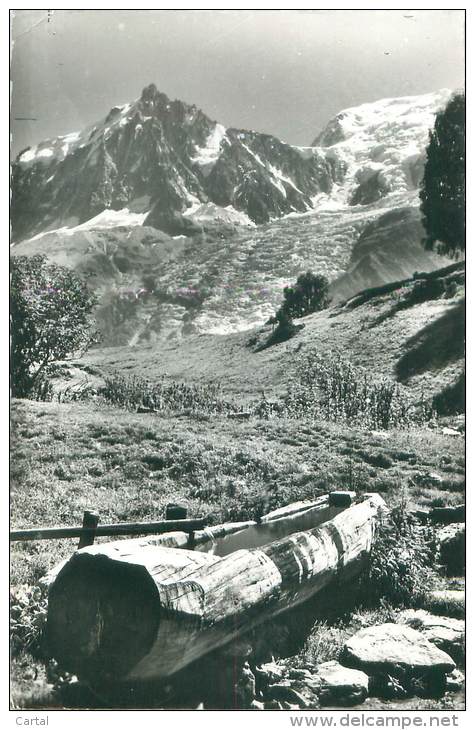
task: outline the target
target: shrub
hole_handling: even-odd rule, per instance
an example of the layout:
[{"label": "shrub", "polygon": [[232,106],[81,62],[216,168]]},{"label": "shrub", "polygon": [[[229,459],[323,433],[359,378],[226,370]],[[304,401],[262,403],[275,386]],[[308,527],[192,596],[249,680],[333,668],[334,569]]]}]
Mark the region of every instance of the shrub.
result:
[{"label": "shrub", "polygon": [[85,283],[72,271],[64,267],[48,263],[44,256],[18,256],[11,259],[11,379],[13,396],[49,400],[51,392],[48,382],[48,369],[53,361],[64,358],[77,351],[87,349],[95,339],[92,330],[91,312],[96,302],[95,297],[89,292]]},{"label": "shrub", "polygon": [[31,587],[26,585],[22,585],[11,589],[10,598],[10,631],[12,656],[27,648],[35,656],[42,656],[43,648],[42,644],[47,612],[47,597],[44,590],[39,586]]},{"label": "shrub", "polygon": [[313,274],[309,271],[299,276],[295,285],[284,289],[284,301],[279,311],[283,311],[290,317],[294,317],[298,318],[325,308],[329,305],[329,296],[328,292],[329,284],[328,280],[325,276]]},{"label": "shrub", "polygon": [[427,421],[431,416],[431,410],[424,400],[417,407],[409,402],[400,384],[390,380],[372,381],[365,370],[345,361],[338,354],[326,358],[322,357],[314,350],[301,360],[296,369],[295,378],[286,397],[286,410],[289,416],[306,416],[323,418],[328,420],[359,424],[369,428],[387,428],[406,426],[413,422]]},{"label": "shrub", "polygon": [[107,401],[115,405],[134,409],[141,407],[159,412],[167,412],[178,411],[196,414],[214,414],[233,413],[242,410],[237,405],[224,399],[220,386],[212,384],[199,385],[193,385],[162,379],[157,382],[153,382],[147,379],[134,376],[129,378],[115,373],[106,379],[105,385],[99,390],[99,394]]},{"label": "shrub", "polygon": [[359,583],[363,605],[374,606],[386,601],[393,605],[419,605],[424,599],[426,593],[437,586],[438,579],[435,568],[436,545],[432,528],[423,528],[413,523],[408,514],[404,499],[388,514],[382,516],[377,523],[367,567],[360,577]]}]

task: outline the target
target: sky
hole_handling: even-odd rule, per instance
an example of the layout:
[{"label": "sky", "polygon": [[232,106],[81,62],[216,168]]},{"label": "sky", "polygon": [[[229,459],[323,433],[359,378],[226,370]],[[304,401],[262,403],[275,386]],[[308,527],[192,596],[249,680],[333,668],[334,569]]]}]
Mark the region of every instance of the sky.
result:
[{"label": "sky", "polygon": [[459,89],[464,85],[464,12],[459,10],[324,10],[318,11],[214,10],[16,10],[12,18],[11,93],[12,154],[45,139],[76,131],[106,116],[110,108],[139,98],[142,88],[152,82],[169,97],[196,104],[210,117],[226,125],[270,133],[291,144],[309,145],[329,120],[342,109],[387,97],[421,94],[442,88]]}]

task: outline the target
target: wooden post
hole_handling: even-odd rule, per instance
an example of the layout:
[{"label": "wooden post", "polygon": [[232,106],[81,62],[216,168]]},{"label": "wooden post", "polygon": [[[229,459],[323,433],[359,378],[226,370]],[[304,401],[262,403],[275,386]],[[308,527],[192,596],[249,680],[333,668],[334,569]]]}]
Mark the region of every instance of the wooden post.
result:
[{"label": "wooden post", "polygon": [[[48,641],[53,655],[64,668],[93,683],[122,681],[135,682],[163,679],[235,639],[261,623],[301,603],[322,590],[341,590],[339,582],[353,579],[361,570],[370,552],[377,518],[386,507],[381,497],[376,494],[346,508],[328,505],[328,496],[313,504],[293,506],[263,517],[261,526],[251,522],[233,534],[226,525],[215,527],[206,551],[199,532],[196,536],[198,550],[192,551],[165,545],[164,539],[123,540],[79,551],[60,570],[50,588],[47,627]],[[228,533],[218,555],[213,551],[219,547],[218,532]],[[178,534],[171,544],[178,544]]]},{"label": "wooden post", "polygon": [[82,534],[79,540],[78,549],[82,549],[83,548],[94,544],[95,534],[96,530],[99,520],[99,515],[90,511],[85,511],[83,515],[83,521],[82,525],[83,529],[88,531]]},{"label": "wooden post", "polygon": [[167,520],[179,520],[187,518],[187,507],[173,503],[169,503],[166,507],[166,511],[165,518]]},{"label": "wooden post", "polygon": [[[187,518],[187,509],[185,506],[173,503],[169,503],[166,507],[166,520],[183,520]],[[195,539],[194,530],[189,532],[187,547],[189,550],[193,550],[195,546]]]}]

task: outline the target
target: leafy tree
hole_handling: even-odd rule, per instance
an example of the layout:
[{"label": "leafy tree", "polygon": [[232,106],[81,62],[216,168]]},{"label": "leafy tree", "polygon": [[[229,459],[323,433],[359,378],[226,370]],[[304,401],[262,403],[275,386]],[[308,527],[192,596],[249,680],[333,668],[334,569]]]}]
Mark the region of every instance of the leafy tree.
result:
[{"label": "leafy tree", "polygon": [[11,372],[12,394],[16,397],[26,397],[43,392],[49,367],[54,360],[62,359],[79,350],[85,350],[96,340],[92,325],[91,311],[96,303],[95,296],[90,293],[85,283],[71,270],[64,267],[48,263],[44,256],[37,255],[32,257],[20,256],[12,257],[11,266],[10,312],[11,322]]},{"label": "leafy tree", "polygon": [[284,301],[281,308],[284,311],[291,317],[301,317],[325,308],[329,305],[328,281],[326,277],[322,275],[316,275],[309,271],[299,276],[295,285],[284,289]]},{"label": "leafy tree", "polygon": [[432,251],[436,242],[440,242],[439,252],[453,256],[465,250],[465,124],[465,98],[463,94],[454,95],[445,108],[437,114],[434,129],[430,134],[430,140],[427,150],[427,158],[420,195],[424,226],[426,230],[425,247]]}]

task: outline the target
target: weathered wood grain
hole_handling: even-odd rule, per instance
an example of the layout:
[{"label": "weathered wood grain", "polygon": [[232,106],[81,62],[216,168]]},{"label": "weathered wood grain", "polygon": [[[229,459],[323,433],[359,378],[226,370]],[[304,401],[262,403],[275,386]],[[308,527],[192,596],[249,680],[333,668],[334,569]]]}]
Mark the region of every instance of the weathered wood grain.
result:
[{"label": "weathered wood grain", "polygon": [[185,534],[119,541],[89,547],[77,552],[59,572],[51,587],[48,612],[48,635],[53,654],[67,669],[93,682],[117,680],[142,681],[166,677],[270,618],[302,602],[337,579],[346,580],[358,572],[371,547],[376,517],[385,504],[379,495],[368,495],[363,501],[346,508],[331,507],[328,498],[289,507],[266,516],[260,524],[222,525],[196,533],[197,551],[183,549]]}]

